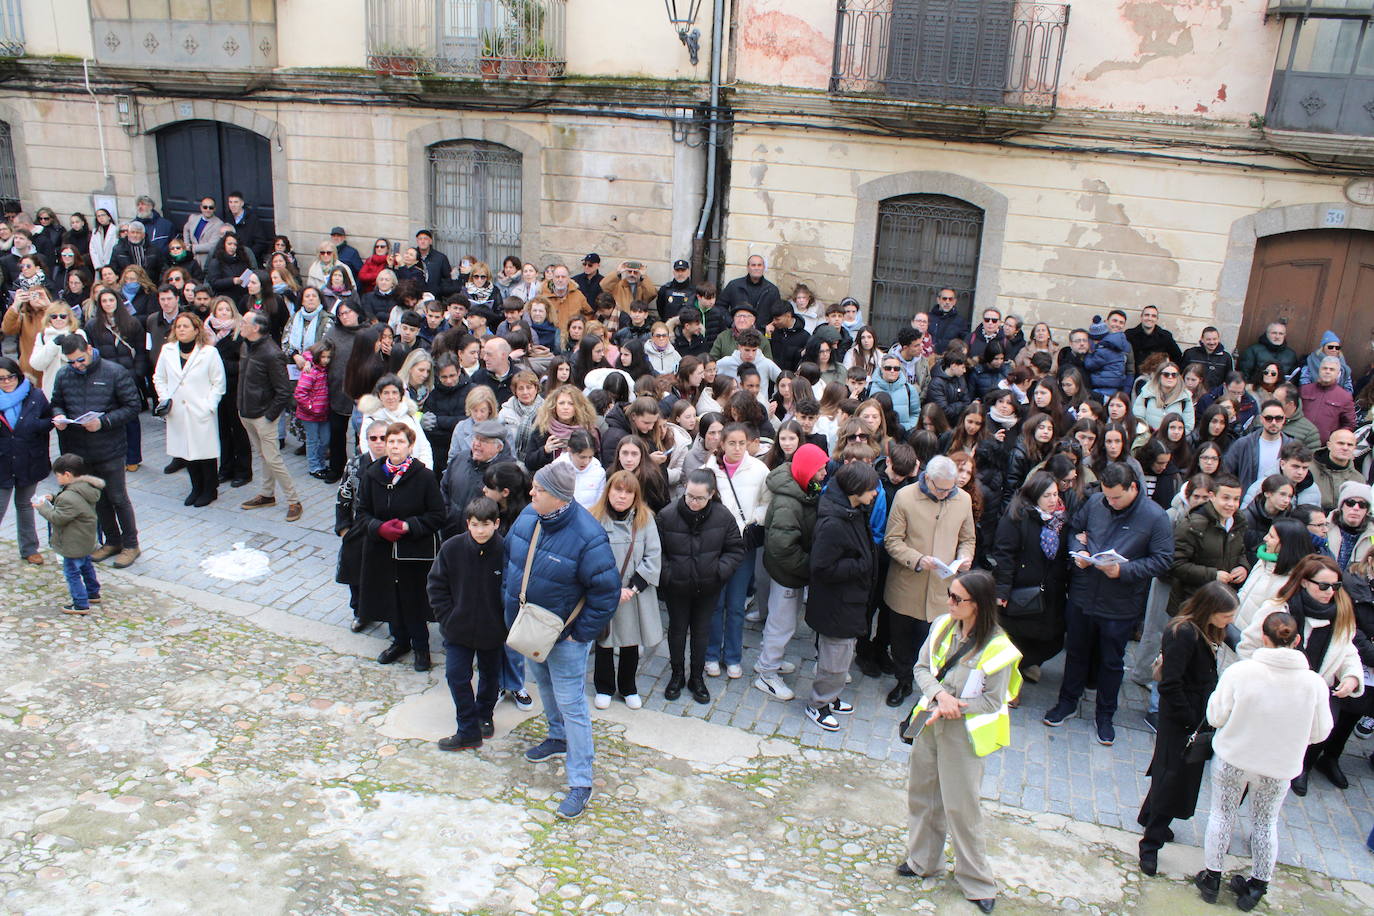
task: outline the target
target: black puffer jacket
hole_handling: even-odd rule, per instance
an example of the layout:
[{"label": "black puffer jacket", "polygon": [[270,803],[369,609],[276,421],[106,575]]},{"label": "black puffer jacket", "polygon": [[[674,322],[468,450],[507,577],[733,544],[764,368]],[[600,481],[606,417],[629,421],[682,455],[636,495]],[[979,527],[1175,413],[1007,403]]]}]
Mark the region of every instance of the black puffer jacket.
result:
[{"label": "black puffer jacket", "polygon": [[620,442],[632,433],[630,423],[621,406],[617,404],[608,411],[605,417],[607,430],[602,440],[600,457],[603,465],[610,468],[614,463]]},{"label": "black puffer jacket", "polygon": [[819,501],[810,557],[810,581],[807,600],[806,621],[818,634],[839,639],[857,638],[868,633],[866,612],[877,566],[877,555],[869,524],[868,507],[855,507],[833,482],[822,493]]},{"label": "black puffer jacket", "polygon": [[56,376],[51,403],[54,415],[61,414],[70,420],[92,411],[104,413],[99,430],[90,432],[73,422],[57,433],[60,451],[78,453],[89,463],[102,463],[124,458],[127,447],[127,437],[124,427],[137,419],[141,406],[141,397],[132,375],[120,365],[105,359],[93,351],[86,371],[81,373],[69,367],[61,368]]},{"label": "black puffer jacket", "polygon": [[662,552],[662,569],[659,586],[663,593],[716,594],[736,570],[744,556],[744,548],[737,521],[718,499],[712,499],[707,508],[698,512],[689,509],[680,497],[657,515]]},{"label": "black puffer jacket", "polygon": [[279,346],[269,337],[265,335],[250,343],[245,339],[241,342],[237,396],[237,409],[240,417],[248,419],[264,418],[274,422],[291,402],[292,392],[286,367],[286,360]]},{"label": "black puffer jacket", "polygon": [[959,415],[971,402],[973,398],[966,374],[958,376],[949,375],[942,366],[936,366],[932,373],[926,396],[927,402],[933,402],[943,409],[950,424],[955,423]]},{"label": "black puffer jacket", "polygon": [[442,475],[447,464],[447,456],[456,424],[465,417],[465,401],[471,382],[463,378],[460,370],[460,382],[453,386],[445,386],[437,381],[425,399],[423,411],[435,417],[433,428],[426,431],[435,460],[436,472]]},{"label": "black puffer jacket", "polygon": [[427,592],[432,610],[446,642],[475,649],[497,649],[502,647],[508,633],[504,617],[503,578],[505,563],[505,541],[498,533],[484,544],[478,544],[465,532],[444,542],[430,571],[427,581]]}]

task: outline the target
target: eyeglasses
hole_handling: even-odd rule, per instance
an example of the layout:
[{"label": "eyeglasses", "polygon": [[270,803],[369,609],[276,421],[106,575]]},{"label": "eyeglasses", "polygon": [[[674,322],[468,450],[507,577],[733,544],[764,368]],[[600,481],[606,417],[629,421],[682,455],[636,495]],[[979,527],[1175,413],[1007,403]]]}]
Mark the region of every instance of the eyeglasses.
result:
[{"label": "eyeglasses", "polygon": [[332,250],[322,249],[317,251],[317,254],[322,256],[332,254]]},{"label": "eyeglasses", "polygon": [[1363,500],[1352,498],[1343,501],[1341,506],[1348,508],[1358,508],[1366,510],[1370,509],[1370,504]]},{"label": "eyeglasses", "polygon": [[982,319],[984,323],[997,323],[1001,320],[994,316],[989,317],[985,317]]},{"label": "eyeglasses", "polygon": [[1323,582],[1319,582],[1308,577],[1305,581],[1320,591],[1327,592],[1334,592],[1341,589],[1341,583],[1337,582],[1329,583]]},{"label": "eyeglasses", "polygon": [[855,433],[847,437],[847,441],[868,441],[870,437],[865,433]]},{"label": "eyeglasses", "polygon": [[961,596],[957,595],[951,591],[947,591],[947,597],[948,601],[957,605],[969,602],[972,600],[966,596]]},{"label": "eyeglasses", "polygon": [[380,435],[374,436],[370,435],[367,437],[368,441],[385,442],[386,440],[386,435]]},{"label": "eyeglasses", "polygon": [[653,332],[650,337],[657,338],[666,338],[670,336],[665,332]]},{"label": "eyeglasses", "polygon": [[1284,420],[1284,416],[1281,414],[1279,415],[1262,415],[1261,418],[1263,422],[1280,422]]},{"label": "eyeglasses", "polygon": [[684,493],[684,500],[689,503],[696,504],[708,503],[711,497],[709,495],[703,496],[694,495],[690,493]]},{"label": "eyeglasses", "polygon": [[388,247],[386,243],[381,243],[374,245],[374,250],[382,250]]},{"label": "eyeglasses", "polygon": [[1179,373],[1176,371],[1165,371],[1160,373],[1161,377],[1166,378],[1175,378],[1179,376]]},{"label": "eyeglasses", "polygon": [[1325,531],[1329,530],[1330,526],[1330,522],[1324,519],[1320,521],[1309,523],[1307,526],[1310,530]]},{"label": "eyeglasses", "polygon": [[882,367],[882,371],[889,372],[896,372],[900,371],[901,366],[893,365],[886,365]]},{"label": "eyeglasses", "polygon": [[42,215],[38,217],[40,222],[47,222],[51,221],[52,217],[46,215]]},{"label": "eyeglasses", "polygon": [[18,380],[18,376],[14,374],[5,374],[0,376],[0,383]]},{"label": "eyeglasses", "polygon": [[49,319],[50,321],[63,320],[67,320],[69,316],[63,313],[52,315]]},{"label": "eyeglasses", "polygon": [[200,207],[201,210],[210,211],[214,211],[216,206],[212,205],[206,205],[202,204]]},{"label": "eyeglasses", "polygon": [[1268,369],[1263,372],[1263,377],[1277,376],[1278,372],[1273,369]]},{"label": "eyeglasses", "polygon": [[954,301],[956,297],[952,296],[939,296],[938,299],[940,301]]},{"label": "eyeglasses", "polygon": [[475,280],[480,280],[487,279],[489,275],[483,274],[477,274],[473,273],[475,274],[471,274],[471,278]]},{"label": "eyeglasses", "polygon": [[1338,344],[1329,344],[1324,347],[1324,349],[1338,351],[1342,350],[1342,345]]}]

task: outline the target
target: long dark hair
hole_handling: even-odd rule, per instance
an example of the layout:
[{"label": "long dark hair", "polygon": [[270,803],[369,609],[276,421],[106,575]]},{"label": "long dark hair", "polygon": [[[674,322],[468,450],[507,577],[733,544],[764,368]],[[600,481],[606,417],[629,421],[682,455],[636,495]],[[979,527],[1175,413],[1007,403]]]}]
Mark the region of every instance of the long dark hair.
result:
[{"label": "long dark hair", "polygon": [[597,368],[607,368],[611,365],[603,353],[602,362],[596,363],[593,359],[593,351],[596,344],[600,343],[606,347],[606,343],[594,335],[584,334],[577,347],[577,351],[573,360],[573,367],[572,382],[579,388],[585,387],[585,380],[588,373]]},{"label": "long dark hair", "polygon": [[1030,512],[1038,512],[1037,502],[1048,490],[1057,489],[1057,482],[1053,475],[1045,470],[1039,470],[1030,475],[1014,495],[1008,513],[1013,519],[1020,520],[1028,517]]},{"label": "long dark hair", "polygon": [[1279,539],[1279,548],[1273,571],[1277,575],[1287,576],[1293,569],[1312,549],[1311,535],[1304,524],[1297,519],[1287,516],[1281,516],[1273,520],[1271,525],[1277,532]]},{"label": "long dark hair", "polygon": [[1168,624],[1173,631],[1188,625],[1195,626],[1212,645],[1219,645],[1224,637],[1224,629],[1215,627],[1210,624],[1210,617],[1215,614],[1235,610],[1239,603],[1235,592],[1224,583],[1214,580],[1205,584],[1181,606],[1179,612]]},{"label": "long dark hair", "polygon": [[503,533],[509,531],[509,527],[529,503],[530,476],[518,462],[508,461],[488,466],[483,476],[483,485],[495,491],[508,490],[509,494],[500,512],[499,530]]},{"label": "long dark hair", "polygon": [[996,582],[991,574],[983,570],[972,570],[957,575],[951,580],[962,586],[977,609],[971,634],[973,645],[970,655],[981,650],[991,638],[998,625]]},{"label": "long dark hair", "polygon": [[[974,452],[980,444],[990,438],[990,434],[985,410],[980,402],[973,402],[961,412],[955,423],[951,428],[951,434],[946,453],[961,451]],[[965,420],[973,415],[979,417],[982,423],[978,433],[971,436],[965,430]]]},{"label": "long dark hair", "polygon": [[382,335],[390,330],[388,325],[378,323],[359,332],[345,370],[344,383],[345,393],[354,401],[371,392],[376,383],[387,372],[387,357],[377,350],[377,343]]},{"label": "long dark hair", "polygon": [[[1022,424],[1019,441],[1026,454],[1035,462],[1043,461],[1048,458],[1058,435],[1057,428],[1053,417],[1048,414],[1040,412],[1034,412],[1029,415]],[[1049,442],[1041,443],[1035,437],[1036,429],[1045,421],[1049,421],[1054,432]]]},{"label": "long dark hair", "polygon": [[794,420],[787,420],[780,425],[775,433],[773,445],[763,459],[766,466],[771,470],[782,464],[790,462],[791,458],[783,452],[780,444],[781,432],[790,431],[795,433],[799,441],[798,448],[806,442],[806,435],[799,423]]}]

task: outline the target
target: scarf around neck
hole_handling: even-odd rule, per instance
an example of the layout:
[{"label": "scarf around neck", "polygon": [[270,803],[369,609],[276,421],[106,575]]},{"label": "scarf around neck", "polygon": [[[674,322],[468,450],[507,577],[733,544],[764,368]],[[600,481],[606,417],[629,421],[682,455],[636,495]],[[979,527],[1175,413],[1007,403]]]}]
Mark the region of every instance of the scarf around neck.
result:
[{"label": "scarf around neck", "polygon": [[31,384],[28,379],[21,376],[20,381],[15,390],[9,393],[0,392],[0,413],[9,427],[13,429],[19,420],[21,407],[31,388]]},{"label": "scarf around neck", "polygon": [[1040,545],[1046,558],[1053,559],[1059,548],[1059,536],[1067,514],[1062,508],[1051,513],[1046,513],[1036,507],[1043,524],[1040,534]]}]

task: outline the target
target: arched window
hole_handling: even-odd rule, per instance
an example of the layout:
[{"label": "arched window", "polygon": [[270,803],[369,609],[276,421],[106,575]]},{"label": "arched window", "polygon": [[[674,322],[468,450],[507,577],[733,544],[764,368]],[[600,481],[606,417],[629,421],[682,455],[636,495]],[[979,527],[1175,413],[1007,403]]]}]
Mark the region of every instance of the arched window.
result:
[{"label": "arched window", "polygon": [[914,312],[930,310],[940,289],[948,286],[959,293],[960,310],[966,318],[974,307],[984,210],[960,199],[943,195],[917,194],[889,198],[880,202],[873,276],[871,322],[879,340],[895,340],[899,328],[908,325]]},{"label": "arched window", "polygon": [[11,129],[7,122],[0,121],[0,201],[19,201],[19,192]]},{"label": "arched window", "polygon": [[522,202],[522,155],[517,151],[495,143],[461,140],[439,143],[428,147],[430,215],[437,248],[449,255],[455,266],[463,256],[473,255],[497,270],[502,257],[521,252]]}]

